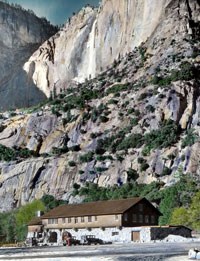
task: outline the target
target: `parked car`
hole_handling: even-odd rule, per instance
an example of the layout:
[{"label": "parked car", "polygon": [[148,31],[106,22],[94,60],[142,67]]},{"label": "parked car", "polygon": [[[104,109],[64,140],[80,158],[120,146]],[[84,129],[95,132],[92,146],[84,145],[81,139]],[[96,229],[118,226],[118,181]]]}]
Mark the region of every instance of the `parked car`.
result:
[{"label": "parked car", "polygon": [[98,238],[97,238],[93,235],[84,235],[86,236],[82,236],[80,242],[80,244],[84,245],[88,245],[95,244],[95,245],[100,244],[104,244],[104,241]]},{"label": "parked car", "polygon": [[76,237],[74,236],[63,240],[63,244],[64,246],[69,245],[67,246],[76,245],[80,245],[80,240],[76,239]]},{"label": "parked car", "polygon": [[30,237],[32,238],[27,238],[25,242],[25,246],[29,246],[30,247],[39,245],[38,244],[36,237]]}]

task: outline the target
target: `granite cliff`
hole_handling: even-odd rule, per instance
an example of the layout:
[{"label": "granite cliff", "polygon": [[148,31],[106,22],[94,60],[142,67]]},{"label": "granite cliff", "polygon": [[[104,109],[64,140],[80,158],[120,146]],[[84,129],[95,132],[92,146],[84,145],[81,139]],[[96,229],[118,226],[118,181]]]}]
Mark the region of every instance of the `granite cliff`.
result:
[{"label": "granite cliff", "polygon": [[153,181],[160,182],[162,187],[174,184],[183,174],[190,173],[199,182],[200,167],[198,159],[199,152],[200,76],[200,5],[199,1],[180,0],[174,1],[161,1],[105,0],[98,10],[87,7],[70,19],[63,29],[44,43],[30,58],[24,65],[25,71],[30,74],[35,85],[50,98],[42,105],[28,109],[2,113],[0,121],[0,200],[6,203],[0,206],[1,211],[17,207],[47,194],[71,201],[82,200],[77,196],[71,194],[75,190],[78,195],[79,186],[84,187],[88,181],[103,186],[120,186],[128,182],[149,183]]},{"label": "granite cliff", "polygon": [[138,1],[126,0],[103,0],[101,5],[98,10],[88,7],[82,10],[78,14],[73,16],[61,31],[47,41],[38,49],[24,66],[25,71],[29,74],[31,73],[33,81],[38,88],[49,97],[51,93],[55,88],[57,92],[68,87],[71,81],[73,83],[82,82],[86,79],[93,78],[102,71],[116,59],[123,56],[147,40],[158,38],[176,37],[177,32],[183,35],[184,33],[191,33],[191,24],[199,19],[196,9],[199,3],[195,1],[153,0],[155,1],[145,0]]},{"label": "granite cliff", "polygon": [[0,1],[0,61],[1,59],[0,68],[0,110],[33,105],[45,98],[45,95],[36,87],[31,78],[31,70],[27,76],[23,69],[23,65],[33,53],[42,43],[56,32],[56,28],[50,25],[46,19],[40,19],[36,16],[30,10],[28,11],[23,10],[19,5],[14,6]]}]

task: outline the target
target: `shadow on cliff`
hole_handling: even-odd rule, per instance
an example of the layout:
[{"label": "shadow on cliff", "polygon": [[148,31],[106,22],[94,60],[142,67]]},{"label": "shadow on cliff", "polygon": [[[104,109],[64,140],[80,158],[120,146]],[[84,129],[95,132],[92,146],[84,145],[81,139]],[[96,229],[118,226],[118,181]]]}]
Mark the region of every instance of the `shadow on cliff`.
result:
[{"label": "shadow on cliff", "polygon": [[47,98],[43,92],[39,90],[32,80],[21,67],[16,72],[12,74],[10,78],[2,84],[0,82],[0,111],[2,111],[14,109],[18,108],[29,107],[35,105],[44,100]]}]

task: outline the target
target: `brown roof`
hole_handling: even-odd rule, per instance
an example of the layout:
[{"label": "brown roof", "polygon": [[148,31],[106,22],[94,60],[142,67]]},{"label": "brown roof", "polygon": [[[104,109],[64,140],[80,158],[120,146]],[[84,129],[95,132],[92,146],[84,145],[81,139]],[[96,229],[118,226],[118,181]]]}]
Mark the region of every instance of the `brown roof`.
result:
[{"label": "brown roof", "polygon": [[137,198],[133,198],[117,200],[100,201],[87,203],[77,204],[71,205],[73,204],[59,206],[53,209],[41,217],[42,219],[49,218],[69,217],[84,216],[101,215],[120,214],[124,213],[124,212],[137,203],[143,199],[138,197]]},{"label": "brown roof", "polygon": [[36,217],[32,219],[28,224],[30,226],[38,225],[42,225],[42,221],[41,217]]}]

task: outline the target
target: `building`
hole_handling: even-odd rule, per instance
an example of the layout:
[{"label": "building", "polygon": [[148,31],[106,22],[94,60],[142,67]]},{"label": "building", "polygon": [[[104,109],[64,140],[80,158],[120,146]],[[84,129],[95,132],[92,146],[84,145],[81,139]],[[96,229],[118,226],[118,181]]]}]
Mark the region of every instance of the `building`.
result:
[{"label": "building", "polygon": [[161,214],[146,198],[128,198],[130,199],[113,200],[93,202],[73,205],[62,205],[53,209],[39,218],[37,218],[31,221],[28,226],[28,237],[32,237],[36,236],[49,243],[56,244],[61,244],[62,242],[63,233],[67,232],[79,239],[84,235],[94,235],[97,237],[107,241],[124,241],[128,242],[133,241],[145,241],[145,236],[138,238],[138,232],[142,227],[158,225],[158,219]]}]

